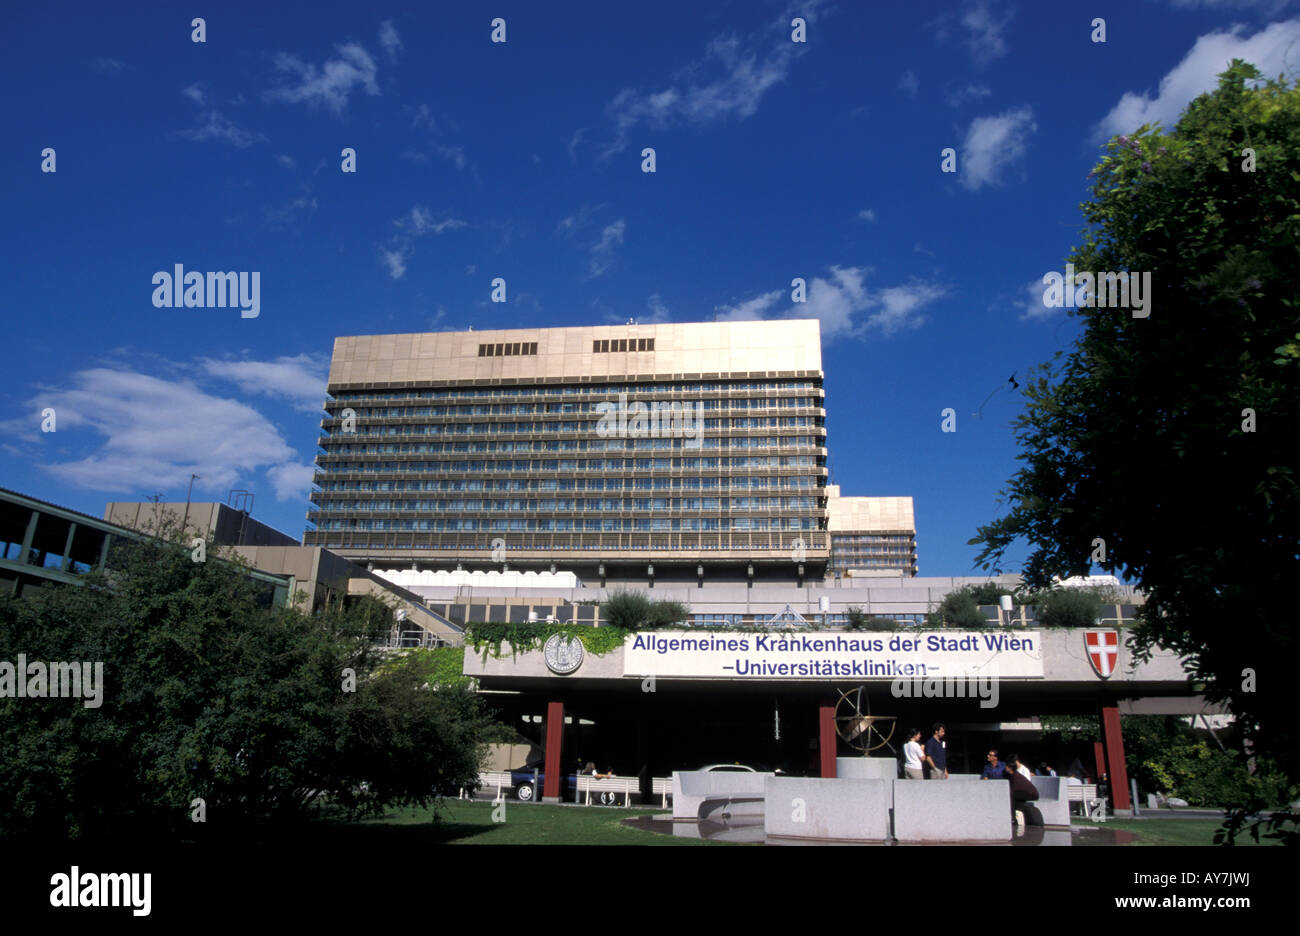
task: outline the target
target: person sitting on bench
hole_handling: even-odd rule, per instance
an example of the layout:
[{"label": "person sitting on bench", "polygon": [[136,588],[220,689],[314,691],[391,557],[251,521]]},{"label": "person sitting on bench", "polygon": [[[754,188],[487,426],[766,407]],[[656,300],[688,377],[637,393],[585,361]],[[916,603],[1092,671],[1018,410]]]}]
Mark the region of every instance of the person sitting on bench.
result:
[{"label": "person sitting on bench", "polygon": [[1010,782],[1010,807],[1013,820],[1019,807],[1025,803],[1039,798],[1039,793],[1035,785],[1018,771],[1019,763],[1015,758],[1010,758],[1005,763],[1004,778]]}]

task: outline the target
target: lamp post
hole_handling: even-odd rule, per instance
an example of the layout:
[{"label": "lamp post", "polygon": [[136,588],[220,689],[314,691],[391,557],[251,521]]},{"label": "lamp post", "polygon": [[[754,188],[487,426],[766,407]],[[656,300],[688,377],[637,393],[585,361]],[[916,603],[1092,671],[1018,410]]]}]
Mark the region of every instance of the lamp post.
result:
[{"label": "lamp post", "polygon": [[183,539],[186,532],[188,517],[188,511],[190,506],[193,482],[200,477],[196,474],[192,473],[190,479],[189,486],[187,490],[187,498],[185,511],[183,519],[181,535]]}]

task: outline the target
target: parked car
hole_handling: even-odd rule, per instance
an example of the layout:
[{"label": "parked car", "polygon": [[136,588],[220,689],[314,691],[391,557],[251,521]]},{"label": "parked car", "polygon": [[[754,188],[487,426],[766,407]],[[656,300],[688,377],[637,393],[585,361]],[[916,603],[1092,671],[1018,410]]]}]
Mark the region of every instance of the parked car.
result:
[{"label": "parked car", "polygon": [[[536,768],[536,781],[539,793],[544,788],[545,776],[543,765],[539,763],[535,765],[528,765],[510,771],[512,790],[516,799],[525,802],[531,802],[534,797],[534,768]],[[565,800],[571,798],[572,792],[576,790],[576,773],[571,773],[561,778],[560,799]]]},{"label": "parked car", "polygon": [[754,768],[739,764],[714,764],[699,768],[702,771],[724,771],[747,772],[757,772]]}]

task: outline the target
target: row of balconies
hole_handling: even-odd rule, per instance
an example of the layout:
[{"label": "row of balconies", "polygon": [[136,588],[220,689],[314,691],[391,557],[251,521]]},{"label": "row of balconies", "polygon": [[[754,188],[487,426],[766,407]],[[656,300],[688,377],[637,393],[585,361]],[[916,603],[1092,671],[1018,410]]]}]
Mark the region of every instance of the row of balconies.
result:
[{"label": "row of balconies", "polygon": [[[625,392],[629,400],[646,398],[661,399],[669,402],[688,399],[742,395],[765,399],[773,396],[825,398],[825,390],[820,386],[797,388],[776,386],[746,387],[713,386],[679,390],[662,388],[629,389],[616,383],[576,385],[577,392],[563,392],[567,389],[575,389],[573,385],[549,385],[537,384],[512,387],[507,389],[532,389],[536,392],[525,397],[531,402],[580,402],[588,398],[611,399]],[[375,394],[341,392],[325,402],[325,408],[354,406],[359,403],[394,406],[465,405],[499,404],[506,400],[524,400],[522,396],[508,397],[492,394],[501,387],[455,387],[437,389],[482,390],[473,396],[450,398],[416,397],[392,399]],[[405,392],[428,392],[417,389]]]}]

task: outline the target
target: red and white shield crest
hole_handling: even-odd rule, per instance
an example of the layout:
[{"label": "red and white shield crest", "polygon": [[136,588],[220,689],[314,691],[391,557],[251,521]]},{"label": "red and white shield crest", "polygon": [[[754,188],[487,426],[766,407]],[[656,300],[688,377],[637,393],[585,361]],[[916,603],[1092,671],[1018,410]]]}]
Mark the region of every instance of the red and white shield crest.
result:
[{"label": "red and white shield crest", "polygon": [[1118,632],[1113,630],[1085,630],[1084,636],[1088,657],[1094,670],[1103,679],[1111,677],[1116,667],[1119,648]]}]

